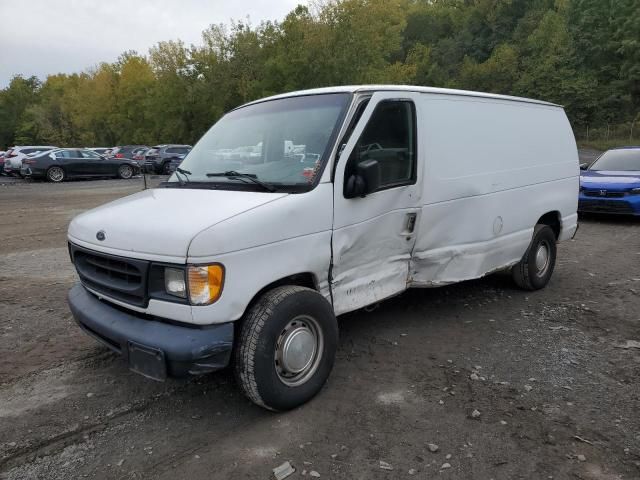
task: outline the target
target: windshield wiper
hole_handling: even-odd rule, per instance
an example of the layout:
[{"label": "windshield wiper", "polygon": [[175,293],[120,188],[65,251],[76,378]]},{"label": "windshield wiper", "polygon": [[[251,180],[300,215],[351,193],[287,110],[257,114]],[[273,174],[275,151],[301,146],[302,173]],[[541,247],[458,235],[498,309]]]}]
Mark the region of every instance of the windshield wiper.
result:
[{"label": "windshield wiper", "polygon": [[[179,167],[176,167],[176,177],[181,185],[185,183],[190,181],[187,175],[191,175],[191,172],[187,170],[183,169]],[[181,173],[183,177],[184,176],[185,181],[181,180],[179,173],[180,175]]]},{"label": "windshield wiper", "polygon": [[276,189],[272,186],[265,183],[257,179],[257,176],[254,174],[250,174],[238,172],[233,170],[231,171],[222,172],[214,173],[207,173],[206,176],[209,177],[224,177],[232,179],[242,180],[246,179],[260,186],[264,189],[270,192],[276,192]]}]

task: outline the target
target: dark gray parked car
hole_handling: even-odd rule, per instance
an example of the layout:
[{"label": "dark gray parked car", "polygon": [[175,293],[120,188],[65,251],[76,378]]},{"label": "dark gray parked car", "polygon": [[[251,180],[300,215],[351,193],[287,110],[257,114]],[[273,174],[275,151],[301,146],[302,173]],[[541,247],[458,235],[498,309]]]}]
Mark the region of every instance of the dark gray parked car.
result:
[{"label": "dark gray parked car", "polygon": [[89,149],[79,149],[68,148],[64,149],[57,149],[27,157],[22,163],[21,174],[26,177],[46,179],[52,182],[61,182],[67,178],[88,177],[116,177],[127,179],[140,172],[139,167],[135,161],[124,158],[106,158]]},{"label": "dark gray parked car", "polygon": [[189,145],[185,145],[167,144],[165,145],[158,145],[151,148],[145,155],[145,159],[143,168],[145,172],[160,174],[169,174],[172,170],[172,161],[174,165],[173,170],[177,161],[178,165],[184,157],[184,156],[188,154],[193,147]]}]

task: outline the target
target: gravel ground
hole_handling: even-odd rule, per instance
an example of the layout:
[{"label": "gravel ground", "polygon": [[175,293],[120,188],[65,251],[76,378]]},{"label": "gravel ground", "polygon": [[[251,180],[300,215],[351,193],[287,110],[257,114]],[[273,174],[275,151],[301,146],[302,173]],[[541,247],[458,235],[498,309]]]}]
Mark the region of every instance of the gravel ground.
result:
[{"label": "gravel ground", "polygon": [[291,479],[309,477],[314,470],[323,478],[389,479],[394,478],[501,479],[640,479],[640,349],[632,341],[640,341],[640,220],[585,217],[575,240],[560,245],[555,275],[546,289],[533,293],[517,290],[505,274],[437,289],[410,291],[384,303],[371,312],[359,311],[339,318],[341,337],[336,364],[326,387],[313,401],[287,414],[272,414],[253,405],[240,394],[229,371],[190,380],[157,383],[132,374],[118,357],[83,334],[73,321],[66,305],[66,293],[76,278],[66,252],[65,233],[68,222],[76,213],[141,189],[142,181],[138,179],[49,184],[16,182],[1,188],[0,254],[0,479],[134,478],[185,478],[268,479],[272,469],[289,460],[296,470]]}]

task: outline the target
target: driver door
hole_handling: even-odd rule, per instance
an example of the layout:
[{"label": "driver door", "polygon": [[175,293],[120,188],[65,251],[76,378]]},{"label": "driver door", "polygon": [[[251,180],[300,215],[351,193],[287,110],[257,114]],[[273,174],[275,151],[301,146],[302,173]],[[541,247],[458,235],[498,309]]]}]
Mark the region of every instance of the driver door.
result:
[{"label": "driver door", "polygon": [[[373,94],[349,137],[340,143],[346,143],[338,159],[334,179],[333,261],[331,279],[332,292],[335,312],[339,314],[358,309],[399,293],[406,289],[409,275],[409,266],[419,219],[421,193],[420,180],[421,169],[418,160],[417,94],[412,92],[379,92]],[[358,164],[366,161],[370,167],[372,161],[377,162],[380,184],[374,191],[352,198],[348,190],[358,172]]]},{"label": "driver door", "polygon": [[90,150],[82,150],[78,152],[82,158],[83,173],[84,175],[95,176],[108,175],[112,174],[117,170],[117,166],[111,164],[101,156],[95,152]]}]

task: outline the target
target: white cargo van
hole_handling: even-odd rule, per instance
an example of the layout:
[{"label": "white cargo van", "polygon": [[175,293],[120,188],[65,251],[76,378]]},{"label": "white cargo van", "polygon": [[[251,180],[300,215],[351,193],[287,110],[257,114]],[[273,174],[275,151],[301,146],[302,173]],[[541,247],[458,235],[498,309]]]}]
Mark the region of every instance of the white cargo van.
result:
[{"label": "white cargo van", "polygon": [[528,290],[540,289],[548,283],[554,269],[557,242],[572,238],[577,228],[579,162],[573,134],[563,108],[546,102],[481,93],[419,87],[366,85],[301,91],[256,101],[229,112],[205,134],[166,183],[81,214],[72,221],[68,230],[69,250],[81,281],[69,292],[70,307],[81,328],[126,358],[130,369],[154,379],[207,373],[233,363],[240,386],[252,401],[272,410],[286,410],[301,404],[318,393],[332,369],[338,338],[336,316],[383,300],[412,287],[434,287],[510,269],[517,285]]}]

